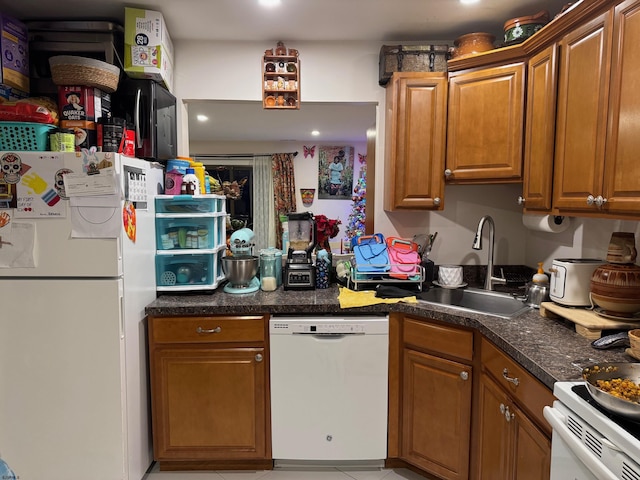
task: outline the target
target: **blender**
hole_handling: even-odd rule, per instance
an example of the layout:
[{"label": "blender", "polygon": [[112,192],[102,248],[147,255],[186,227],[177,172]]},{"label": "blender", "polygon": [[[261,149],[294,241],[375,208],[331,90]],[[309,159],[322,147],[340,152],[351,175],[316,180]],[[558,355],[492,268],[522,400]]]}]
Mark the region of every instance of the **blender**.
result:
[{"label": "blender", "polygon": [[222,257],[222,264],[223,270],[229,280],[223,290],[227,293],[237,293],[241,294],[254,292],[258,290],[260,286],[260,282],[256,276],[259,264],[259,258],[252,255],[255,235],[251,229],[247,228],[241,228],[233,233],[230,238],[230,249],[233,255]]},{"label": "blender", "polygon": [[301,289],[315,289],[316,272],[312,260],[312,252],[316,244],[316,224],[312,214],[309,212],[293,213],[288,214],[288,223],[289,245],[287,257],[284,270],[284,290]]}]

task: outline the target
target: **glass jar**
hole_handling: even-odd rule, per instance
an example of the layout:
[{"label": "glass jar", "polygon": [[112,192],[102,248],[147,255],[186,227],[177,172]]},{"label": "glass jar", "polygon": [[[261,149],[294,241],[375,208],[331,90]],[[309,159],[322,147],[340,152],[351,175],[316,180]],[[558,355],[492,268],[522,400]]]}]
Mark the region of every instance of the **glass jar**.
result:
[{"label": "glass jar", "polygon": [[282,252],[274,248],[260,250],[260,275],[261,289],[264,291],[275,291],[282,283]]}]

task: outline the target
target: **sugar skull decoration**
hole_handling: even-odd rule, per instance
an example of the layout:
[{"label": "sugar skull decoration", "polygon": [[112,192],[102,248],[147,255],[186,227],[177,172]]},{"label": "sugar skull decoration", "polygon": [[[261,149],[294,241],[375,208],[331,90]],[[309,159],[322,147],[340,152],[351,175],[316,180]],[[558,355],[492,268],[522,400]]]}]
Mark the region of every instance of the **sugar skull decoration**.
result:
[{"label": "sugar skull decoration", "polygon": [[64,183],[64,175],[69,173],[73,173],[73,171],[67,168],[63,168],[56,171],[54,181],[54,187],[59,196],[64,199],[67,199]]},{"label": "sugar skull decoration", "polygon": [[21,176],[22,164],[22,160],[17,154],[13,153],[5,153],[0,159],[0,167],[3,174],[4,181],[9,184],[17,184],[20,180]]}]

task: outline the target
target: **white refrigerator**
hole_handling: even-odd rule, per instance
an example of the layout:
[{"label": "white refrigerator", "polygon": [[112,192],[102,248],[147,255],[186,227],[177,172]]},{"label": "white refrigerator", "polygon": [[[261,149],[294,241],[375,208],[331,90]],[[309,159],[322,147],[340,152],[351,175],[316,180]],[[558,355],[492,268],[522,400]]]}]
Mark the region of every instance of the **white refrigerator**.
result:
[{"label": "white refrigerator", "polygon": [[[141,480],[153,460],[150,426],[145,307],[156,298],[155,267],[154,195],[163,189],[162,167],[143,160],[86,151],[82,153],[22,152],[0,152],[5,184],[5,205],[0,204],[0,217],[9,218],[12,229],[0,228],[0,456],[21,480]],[[6,181],[15,171],[19,177],[6,194]],[[22,168],[18,172],[13,155],[17,155]],[[92,170],[101,172],[95,175],[85,174]],[[114,195],[107,192],[115,184]],[[70,175],[64,182],[61,174]]]}]

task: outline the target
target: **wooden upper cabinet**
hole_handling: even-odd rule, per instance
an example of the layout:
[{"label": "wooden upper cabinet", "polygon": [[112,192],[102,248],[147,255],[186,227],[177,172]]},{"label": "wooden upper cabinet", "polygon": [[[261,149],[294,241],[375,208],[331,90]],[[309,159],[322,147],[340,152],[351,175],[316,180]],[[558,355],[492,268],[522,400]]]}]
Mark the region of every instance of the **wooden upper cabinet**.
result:
[{"label": "wooden upper cabinet", "polygon": [[438,210],[443,209],[444,179],[443,175],[445,150],[447,81],[446,73],[424,73],[404,72],[394,73],[386,88],[385,194],[384,195],[384,209],[388,211],[429,209]]},{"label": "wooden upper cabinet", "polygon": [[556,106],[557,80],[557,45],[553,44],[530,59],[528,63],[527,93],[524,150],[523,195],[520,202],[526,211],[541,212],[550,211],[552,207],[553,164],[554,158]]},{"label": "wooden upper cabinet", "polygon": [[500,183],[521,182],[522,175],[525,87],[525,62],[518,62],[513,64],[449,73],[449,92],[447,138],[446,181],[453,183]]},{"label": "wooden upper cabinet", "polygon": [[640,72],[640,0],[629,0],[616,5],[614,19],[612,56],[608,132],[606,155],[603,196],[607,201],[603,208],[607,212],[617,214],[631,214],[640,215],[640,164],[638,160],[640,149],[640,125],[638,119],[640,108],[640,95],[638,91]]},{"label": "wooden upper cabinet", "polygon": [[560,66],[554,178],[554,207],[561,210],[584,211],[596,209],[587,203],[587,197],[602,195],[602,187],[609,92],[609,70],[611,62],[611,41],[612,15],[610,9],[603,14],[566,35],[561,43],[561,57]]}]

